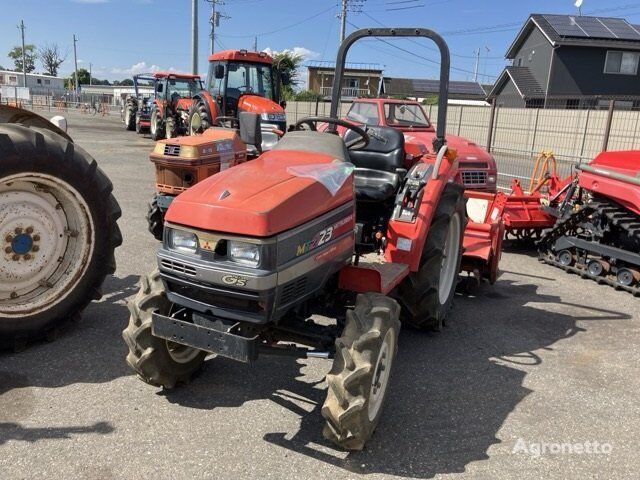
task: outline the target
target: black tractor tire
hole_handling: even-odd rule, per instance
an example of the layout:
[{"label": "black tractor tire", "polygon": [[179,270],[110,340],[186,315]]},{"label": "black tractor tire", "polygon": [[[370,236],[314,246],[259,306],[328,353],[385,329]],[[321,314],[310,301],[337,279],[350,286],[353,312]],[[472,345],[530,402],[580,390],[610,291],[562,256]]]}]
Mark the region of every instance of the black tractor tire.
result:
[{"label": "black tractor tire", "polygon": [[346,323],[341,336],[335,341],[336,353],[332,367],[326,378],[328,387],[327,396],[321,411],[326,421],[323,431],[324,437],[343,448],[349,450],[361,450],[374,431],[380,419],[388,389],[393,363],[397,350],[397,341],[400,328],[400,307],[396,301],[386,296],[376,293],[367,293],[357,295],[355,309],[347,311]]},{"label": "black tractor tire", "polygon": [[[402,321],[420,330],[441,330],[451,309],[463,252],[463,236],[467,221],[466,212],[466,202],[461,185],[451,183],[445,187],[430,225],[420,261],[419,270],[408,275],[399,286],[397,298],[402,306]],[[455,248],[455,257],[449,264],[446,260],[445,244],[450,231],[454,226],[460,230]],[[445,271],[450,275],[454,275],[453,279],[443,277],[445,265],[450,267]]]},{"label": "black tractor tire", "polygon": [[[28,257],[23,253],[18,262],[15,254],[10,255],[10,236],[19,233],[8,224],[13,221],[7,215],[2,219],[7,222],[5,229],[0,220],[0,234],[3,245],[0,260],[0,271],[6,271],[13,265],[23,264],[26,269],[29,261],[43,261],[42,269],[55,268],[47,278],[36,280],[39,286],[22,296],[30,296],[21,302],[15,290],[7,299],[0,298],[0,347],[20,349],[30,341],[44,337],[55,338],[64,324],[78,318],[91,301],[102,297],[101,286],[106,276],[114,273],[116,266],[114,251],[123,241],[117,223],[122,211],[112,194],[112,184],[91,156],[68,139],[47,129],[9,123],[0,125],[0,191],[8,195],[39,195],[57,205],[49,211],[62,211],[69,222],[81,219],[76,224],[81,231],[74,236],[72,232],[62,255],[52,253],[53,244],[45,239],[58,237],[58,227],[46,228],[43,220],[21,212],[15,220],[21,223],[24,217],[23,234],[31,236],[32,244],[40,243],[37,249],[32,246]],[[66,275],[73,275],[66,290],[57,293],[46,290],[59,287]],[[87,237],[89,248],[69,243],[79,235]],[[33,183],[33,190],[18,186],[16,176],[21,176],[26,185]],[[61,199],[67,194],[72,198],[80,199],[75,204]],[[40,178],[49,178],[50,185],[40,183]],[[83,266],[74,273],[72,269],[79,263]],[[78,259],[74,252],[84,252]],[[49,267],[55,261],[61,266]],[[83,227],[83,222],[88,223],[90,227]],[[65,228],[73,228],[70,222]],[[11,181],[3,182],[11,176]]]},{"label": "black tractor tire", "polygon": [[211,127],[213,123],[213,119],[210,118],[210,115],[203,100],[196,99],[192,104],[189,111],[188,132],[189,135],[198,134]]},{"label": "black tractor tire", "polygon": [[128,131],[134,131],[136,128],[136,123],[137,105],[133,102],[128,100],[124,108],[124,112],[123,117],[124,128]]},{"label": "black tractor tire", "polygon": [[136,115],[135,122],[135,130],[138,135],[142,134],[144,129],[141,125],[140,120],[140,115]]},{"label": "black tractor tire", "polygon": [[[141,277],[139,293],[127,303],[131,314],[129,324],[123,332],[123,338],[129,349],[126,360],[129,365],[139,376],[143,381],[151,385],[168,389],[173,388],[180,383],[187,383],[196,371],[201,367],[207,352],[172,343],[154,336],[152,332],[152,313],[156,311],[161,314],[168,315],[171,309],[171,304],[166,296],[159,272],[157,270],[152,273]],[[175,360],[182,355],[182,361]]]},{"label": "black tractor tire", "polygon": [[151,111],[150,118],[150,133],[152,140],[157,141],[165,138],[165,125],[164,121],[161,117],[160,113],[154,106]]},{"label": "black tractor tire", "polygon": [[176,119],[172,116],[168,116],[166,120],[165,125],[165,129],[166,139],[170,139],[174,138],[178,136]]},{"label": "black tractor tire", "polygon": [[161,241],[163,240],[163,233],[164,215],[162,211],[158,205],[157,198],[157,193],[152,199],[148,206],[148,212],[146,216],[148,224],[148,228],[149,232],[153,235],[156,240]]}]

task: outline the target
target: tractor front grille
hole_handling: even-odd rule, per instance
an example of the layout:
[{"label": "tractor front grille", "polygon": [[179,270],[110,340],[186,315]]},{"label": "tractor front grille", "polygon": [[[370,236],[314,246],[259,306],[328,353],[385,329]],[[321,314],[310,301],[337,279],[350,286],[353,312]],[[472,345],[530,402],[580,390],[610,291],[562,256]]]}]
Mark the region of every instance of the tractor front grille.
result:
[{"label": "tractor front grille", "polygon": [[167,156],[179,156],[180,154],[180,145],[178,145],[166,144],[164,148],[164,155]]},{"label": "tractor front grille", "polygon": [[485,185],[487,182],[487,172],[481,171],[462,171],[461,173],[462,179],[464,186],[468,186]]},{"label": "tractor front grille", "polygon": [[306,277],[302,277],[292,281],[284,285],[280,305],[286,305],[290,303],[303,296],[306,292]]},{"label": "tractor front grille", "polygon": [[196,269],[193,267],[182,263],[169,260],[165,259],[161,259],[161,264],[164,269],[169,270],[176,273],[191,276],[196,276]]}]

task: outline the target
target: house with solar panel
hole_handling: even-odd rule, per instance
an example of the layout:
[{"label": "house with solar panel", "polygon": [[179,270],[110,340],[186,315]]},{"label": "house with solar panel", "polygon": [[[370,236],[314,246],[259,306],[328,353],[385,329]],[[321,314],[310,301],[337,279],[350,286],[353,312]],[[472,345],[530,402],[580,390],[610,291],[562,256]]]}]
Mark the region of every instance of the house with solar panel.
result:
[{"label": "house with solar panel", "polygon": [[619,18],[565,15],[531,14],[506,53],[506,58],[512,61],[512,65],[506,67],[497,80],[488,96],[499,105],[520,106],[535,108],[550,106],[565,108],[590,108],[607,104],[611,98],[636,106],[637,102],[629,97],[640,97],[640,79],[638,69],[640,57],[640,26]]}]

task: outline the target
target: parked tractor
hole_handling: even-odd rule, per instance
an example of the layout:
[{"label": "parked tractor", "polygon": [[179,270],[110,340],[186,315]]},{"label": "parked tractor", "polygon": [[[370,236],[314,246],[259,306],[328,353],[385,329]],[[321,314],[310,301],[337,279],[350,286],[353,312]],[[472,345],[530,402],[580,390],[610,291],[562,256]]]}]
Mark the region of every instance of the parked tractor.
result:
[{"label": "parked tractor", "polygon": [[[156,239],[161,241],[163,237],[164,216],[174,198],[178,195],[202,180],[241,163],[255,156],[248,153],[248,146],[245,141],[253,142],[251,152],[256,152],[260,150],[261,138],[242,139],[237,129],[220,126],[208,128],[201,135],[162,140],[158,142],[149,158],[155,167],[156,191],[149,205],[147,217],[149,231]],[[221,125],[237,126],[235,119],[218,118]],[[260,128],[253,127],[260,133]]]},{"label": "parked tractor", "polygon": [[279,97],[280,84],[284,82],[274,70],[272,57],[263,52],[252,52],[245,50],[227,50],[213,53],[209,58],[209,68],[206,86],[207,94],[195,96],[189,119],[189,129],[191,134],[198,134],[215,124],[216,117],[238,117],[239,112],[249,112],[258,114],[262,122],[262,150],[266,151],[272,148],[286,131],[286,115],[284,111],[285,102],[280,102]]},{"label": "parked tractor", "polygon": [[[122,334],[129,348],[127,362],[147,384],[169,388],[188,380],[209,353],[251,363],[261,354],[333,358],[333,366],[326,378],[329,390],[321,412],[325,420],[324,435],[342,448],[360,450],[373,433],[381,416],[397,349],[400,322],[425,330],[441,329],[451,307],[462,255],[463,232],[467,221],[462,184],[458,184],[455,151],[447,148],[445,134],[450,51],[442,38],[432,31],[418,28],[377,28],[355,31],[341,45],[337,58],[330,118],[314,117],[303,119],[271,149],[254,160],[220,172],[191,187],[174,199],[166,214],[163,244],[157,255],[159,269],[142,279],[140,292],[130,301],[131,321]],[[441,50],[440,108],[433,153],[422,157],[409,170],[405,169],[405,137],[400,131],[387,127],[362,128],[337,118],[340,87],[348,50],[358,39],[378,37],[430,37]],[[241,136],[259,136],[255,113],[239,112]],[[320,123],[329,123],[331,132],[342,126],[350,131],[344,136],[314,131]],[[335,320],[329,325],[314,322],[315,313]]]},{"label": "parked tractor", "polygon": [[[384,126],[394,128],[402,131],[408,144],[418,142],[430,146],[436,134],[434,127],[420,103],[416,101],[385,98],[359,98],[354,100],[345,119],[356,124],[374,126]],[[462,183],[465,189],[490,192],[497,192],[497,169],[495,160],[488,152],[473,142],[459,136],[447,135],[447,144],[452,148],[456,149]]]},{"label": "parked tractor", "polygon": [[126,98],[121,110],[121,117],[125,129],[131,131],[135,130],[138,134],[148,131],[150,126],[150,110],[154,100],[154,93],[145,95],[142,89],[145,87],[150,88],[155,92],[155,87],[157,80],[152,74],[139,74],[133,76],[134,95]]},{"label": "parked tractor", "polygon": [[112,194],[112,185],[93,158],[74,143],[64,130],[32,112],[7,106],[0,106],[0,239],[2,251],[0,255],[0,347],[21,349],[31,340],[43,337],[54,338],[65,323],[76,318],[90,302],[101,297],[100,288],[106,276],[115,272],[114,250],[122,241],[116,221],[122,213]]}]

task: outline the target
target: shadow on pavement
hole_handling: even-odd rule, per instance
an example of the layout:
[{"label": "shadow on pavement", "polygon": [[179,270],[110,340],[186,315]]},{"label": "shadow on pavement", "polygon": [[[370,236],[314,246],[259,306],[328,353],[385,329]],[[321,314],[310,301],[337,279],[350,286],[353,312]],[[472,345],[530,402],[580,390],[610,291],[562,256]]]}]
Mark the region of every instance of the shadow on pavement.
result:
[{"label": "shadow on pavement", "polygon": [[[326,387],[322,381],[309,382],[300,371],[304,366],[290,359],[263,357],[253,367],[219,358],[208,361],[203,375],[185,388],[161,393],[171,402],[192,408],[208,409],[239,406],[248,401],[267,398],[300,416],[300,428],[295,434],[274,432],[265,435],[265,441],[356,473],[378,473],[419,478],[430,478],[437,474],[463,472],[469,463],[488,458],[487,449],[500,441],[496,436],[506,418],[531,391],[522,385],[527,369],[543,362],[538,350],[552,350],[554,343],[585,331],[575,324],[580,320],[624,320],[631,317],[617,312],[579,306],[582,316],[570,316],[549,311],[528,304],[561,304],[559,297],[537,294],[537,286],[501,281],[496,289],[488,288],[474,298],[459,296],[456,300],[451,325],[439,334],[426,334],[407,329],[401,333],[398,356],[383,417],[374,435],[362,452],[347,453],[336,449],[321,436],[323,421],[320,414]],[[259,421],[248,417],[246,422]]]},{"label": "shadow on pavement", "polygon": [[[60,387],[76,383],[102,383],[131,374],[124,362],[126,348],[121,337],[121,332],[125,326],[129,316],[125,300],[137,291],[138,276],[128,276],[124,278],[108,277],[103,286],[104,297],[99,301],[92,303],[84,312],[80,321],[69,326],[63,332],[54,342],[48,343],[41,342],[32,344],[24,351],[17,353],[4,352],[0,354],[0,412],[3,408],[3,395],[14,389],[21,389],[32,386],[50,388]],[[34,395],[26,390],[21,390],[26,395]],[[0,413],[0,420],[4,416]]]},{"label": "shadow on pavement", "polygon": [[70,439],[71,435],[96,433],[101,434],[107,434],[111,433],[115,430],[112,425],[106,422],[99,422],[93,425],[82,427],[33,428],[23,427],[16,423],[0,423],[0,445],[12,440],[30,442],[35,442],[39,440],[60,439]]}]

